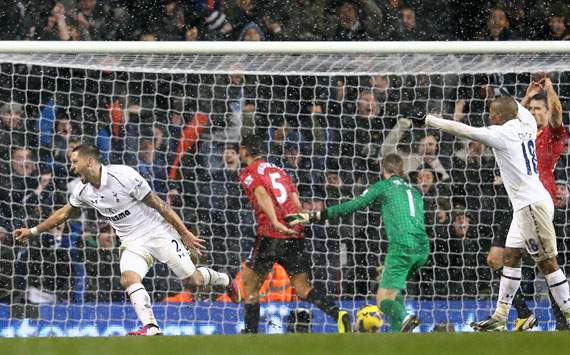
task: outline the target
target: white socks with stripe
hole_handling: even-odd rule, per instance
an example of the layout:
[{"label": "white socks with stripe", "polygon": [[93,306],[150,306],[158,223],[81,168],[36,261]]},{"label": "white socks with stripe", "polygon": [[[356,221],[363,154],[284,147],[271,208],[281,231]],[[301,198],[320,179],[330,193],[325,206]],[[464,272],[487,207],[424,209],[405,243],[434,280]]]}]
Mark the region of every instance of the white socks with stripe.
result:
[{"label": "white socks with stripe", "polygon": [[554,299],[558,305],[560,309],[564,314],[567,320],[570,320],[570,289],[569,284],[566,277],[561,269],[559,269],[552,273],[544,276],[549,287],[551,293]]},{"label": "white socks with stripe", "polygon": [[492,317],[497,320],[506,321],[510,310],[513,299],[520,286],[521,280],[521,268],[515,268],[504,266],[502,270],[502,274],[500,282],[498,301],[496,307],[496,309]]},{"label": "white socks with stripe", "polygon": [[203,286],[213,286],[217,285],[228,286],[230,282],[230,278],[227,274],[215,271],[212,269],[205,267],[200,267],[196,269],[202,274],[204,281]]},{"label": "white socks with stripe", "polygon": [[152,309],[149,295],[144,287],[142,283],[135,283],[130,286],[125,290],[130,299],[132,303],[136,313],[140,321],[145,325],[152,324],[157,325],[157,322],[154,316]]}]

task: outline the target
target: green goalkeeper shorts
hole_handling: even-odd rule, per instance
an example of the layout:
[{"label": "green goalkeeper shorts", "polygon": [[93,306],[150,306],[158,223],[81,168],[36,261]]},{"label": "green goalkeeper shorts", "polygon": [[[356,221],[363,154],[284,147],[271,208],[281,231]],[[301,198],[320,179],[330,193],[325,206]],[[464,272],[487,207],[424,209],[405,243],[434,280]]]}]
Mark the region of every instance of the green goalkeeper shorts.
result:
[{"label": "green goalkeeper shorts", "polygon": [[406,282],[408,278],[425,264],[430,254],[400,254],[402,253],[394,254],[388,253],[385,260],[383,273],[379,288],[393,289],[406,290]]}]

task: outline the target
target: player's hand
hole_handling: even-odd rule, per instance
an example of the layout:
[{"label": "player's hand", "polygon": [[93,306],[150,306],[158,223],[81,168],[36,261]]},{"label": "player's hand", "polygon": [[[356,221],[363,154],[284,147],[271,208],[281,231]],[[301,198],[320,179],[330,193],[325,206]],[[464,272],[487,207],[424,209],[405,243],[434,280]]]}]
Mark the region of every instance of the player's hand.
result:
[{"label": "player's hand", "polygon": [[295,226],[300,224],[303,225],[320,221],[321,217],[321,211],[313,211],[311,212],[302,212],[291,214],[285,215],[285,220],[289,226]]},{"label": "player's hand", "polygon": [[531,98],[542,91],[543,89],[541,82],[538,82],[532,81],[527,88],[526,92],[526,96],[530,98]]},{"label": "player's hand", "polygon": [[205,240],[195,236],[194,234],[189,231],[187,231],[187,232],[181,235],[181,239],[186,247],[190,250],[189,251],[198,256],[203,256],[202,251],[206,249],[206,248],[205,244],[204,246]]},{"label": "player's hand", "polygon": [[286,235],[297,235],[298,233],[297,231],[293,230],[282,224],[278,222],[277,222],[273,224],[275,230],[281,234]]},{"label": "player's hand", "polygon": [[14,232],[15,239],[19,241],[26,241],[31,237],[33,236],[30,228],[19,228],[21,229],[16,229]]}]

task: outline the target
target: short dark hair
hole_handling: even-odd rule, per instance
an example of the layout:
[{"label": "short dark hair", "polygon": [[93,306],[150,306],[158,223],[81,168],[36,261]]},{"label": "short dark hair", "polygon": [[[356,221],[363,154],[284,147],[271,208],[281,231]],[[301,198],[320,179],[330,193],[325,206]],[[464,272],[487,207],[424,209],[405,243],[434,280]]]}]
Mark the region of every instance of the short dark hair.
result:
[{"label": "short dark hair", "polygon": [[531,99],[531,101],[534,100],[539,101],[543,101],[546,107],[548,107],[548,98],[547,94],[543,91],[534,95]]},{"label": "short dark hair", "polygon": [[245,148],[251,156],[258,156],[265,155],[266,149],[266,144],[260,136],[250,134],[242,137],[240,144],[240,147]]},{"label": "short dark hair", "polygon": [[518,113],[518,106],[514,98],[510,96],[501,96],[494,99],[491,104],[496,106],[497,112],[501,114],[505,121],[508,121],[516,118]]},{"label": "short dark hair", "polygon": [[91,145],[80,144],[72,150],[72,152],[76,152],[79,156],[84,157],[91,157],[95,158],[99,163],[100,161],[100,153],[99,149],[95,146]]}]

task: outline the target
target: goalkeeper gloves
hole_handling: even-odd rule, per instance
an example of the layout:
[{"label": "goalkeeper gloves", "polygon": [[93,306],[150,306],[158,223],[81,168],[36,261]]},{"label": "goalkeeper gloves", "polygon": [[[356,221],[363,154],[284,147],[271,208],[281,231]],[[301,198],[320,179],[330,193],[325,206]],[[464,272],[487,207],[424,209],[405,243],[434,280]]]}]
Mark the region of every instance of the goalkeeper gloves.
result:
[{"label": "goalkeeper gloves", "polygon": [[290,214],[285,216],[285,220],[288,225],[292,227],[300,224],[303,225],[310,223],[320,222],[326,219],[326,210],[324,211],[315,211],[309,212],[305,211],[297,213]]}]

